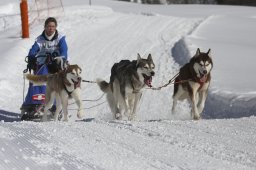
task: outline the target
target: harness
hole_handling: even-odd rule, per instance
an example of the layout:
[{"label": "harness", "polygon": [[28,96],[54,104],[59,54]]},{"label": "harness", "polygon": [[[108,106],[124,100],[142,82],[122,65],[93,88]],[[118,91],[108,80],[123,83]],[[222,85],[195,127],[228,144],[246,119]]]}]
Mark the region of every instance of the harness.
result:
[{"label": "harness", "polygon": [[68,93],[69,97],[71,97],[71,95],[76,88],[81,87],[81,80],[80,80],[72,85],[74,85],[74,90],[70,91],[69,92],[66,86],[65,82],[63,82],[65,91]]},{"label": "harness", "polygon": [[200,90],[203,86],[208,78],[208,76],[206,76],[204,80],[203,78],[203,80],[197,77],[194,77],[194,79],[197,83],[201,84],[200,85],[198,90]]}]

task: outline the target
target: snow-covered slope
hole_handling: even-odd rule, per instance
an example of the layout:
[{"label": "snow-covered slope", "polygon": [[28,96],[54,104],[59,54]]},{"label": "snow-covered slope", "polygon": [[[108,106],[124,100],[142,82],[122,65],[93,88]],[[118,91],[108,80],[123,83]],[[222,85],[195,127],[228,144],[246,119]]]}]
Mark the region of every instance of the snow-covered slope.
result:
[{"label": "snow-covered slope", "polygon": [[[1,27],[0,42],[1,61],[0,66],[0,117],[3,121],[0,125],[0,169],[126,169],[255,169],[256,150],[255,145],[255,117],[240,118],[256,114],[256,94],[253,86],[256,82],[249,75],[256,71],[252,64],[256,61],[252,56],[255,52],[255,8],[223,6],[177,5],[166,6],[156,5],[145,5],[105,0],[92,0],[93,6],[88,6],[88,2],[81,0],[70,1],[64,0],[65,16],[58,17],[59,31],[66,34],[69,47],[69,59],[71,63],[78,63],[83,69],[83,78],[87,80],[102,78],[108,81],[112,64],[122,59],[136,59],[137,53],[144,55],[152,54],[156,67],[156,75],[153,80],[153,85],[157,87],[166,83],[178,72],[179,67],[188,61],[198,47],[205,51],[211,47],[214,61],[213,78],[204,114],[202,120],[196,121],[190,120],[189,105],[185,102],[179,103],[179,115],[171,115],[172,92],[173,87],[169,86],[159,91],[145,89],[140,105],[136,122],[122,121],[113,121],[109,108],[105,100],[105,96],[96,102],[84,102],[86,115],[84,120],[77,121],[74,110],[77,106],[70,105],[71,122],[49,122],[45,123],[31,122],[19,122],[19,108],[22,104],[23,92],[27,90],[28,82],[23,80],[22,73],[26,66],[24,59],[35,39],[43,30],[43,21],[34,22],[31,27],[29,39],[20,39],[20,28],[16,26],[17,22],[12,16],[8,18],[9,23],[14,23],[7,29]],[[82,99],[97,99],[103,94],[96,85],[84,83],[82,87]],[[17,1],[5,1],[3,9],[11,14],[15,13]],[[229,82],[223,82],[227,77]],[[247,82],[244,86],[241,81]],[[240,53],[244,54],[243,60]]]}]

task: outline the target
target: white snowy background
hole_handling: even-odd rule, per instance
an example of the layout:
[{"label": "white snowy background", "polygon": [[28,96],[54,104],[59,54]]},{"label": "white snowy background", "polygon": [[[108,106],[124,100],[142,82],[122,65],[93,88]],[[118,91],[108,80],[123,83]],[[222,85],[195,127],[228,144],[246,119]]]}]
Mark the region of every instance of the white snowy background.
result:
[{"label": "white snowy background", "polygon": [[[95,102],[84,101],[84,105],[86,114],[83,120],[77,120],[75,110],[69,111],[71,117],[69,122],[21,122],[19,109],[23,101],[23,87],[26,93],[28,86],[27,80],[24,87],[23,71],[26,67],[24,59],[35,39],[43,30],[43,20],[37,20],[30,25],[30,39],[21,39],[21,32],[19,10],[19,0],[0,0],[0,120],[0,169],[20,169],[31,170],[35,169],[52,170],[88,169],[97,170],[134,170],[205,169],[256,169],[256,81],[255,77],[256,67],[256,7],[204,5],[145,5],[125,2],[105,0],[92,0],[92,6],[87,5],[89,1],[81,0],[63,0],[64,13],[57,17],[59,31],[65,33],[69,49],[69,62],[79,64],[83,70],[83,79],[94,81],[97,77],[109,81],[110,71],[113,64],[123,59],[135,60],[138,53],[146,57],[150,52],[156,65],[156,74],[153,80],[153,86],[158,87],[168,82],[178,71],[181,65],[185,64],[199,47],[204,52],[211,48],[214,65],[209,93],[202,119],[196,122],[190,119],[190,110],[188,102],[179,102],[179,114],[173,116],[171,112],[173,86],[171,85],[159,91],[145,89],[137,115],[137,121],[113,121],[111,113],[104,97]],[[82,98],[86,100],[97,99],[103,94],[95,84],[83,83],[82,88]],[[69,109],[75,109],[76,105],[70,105]]]}]

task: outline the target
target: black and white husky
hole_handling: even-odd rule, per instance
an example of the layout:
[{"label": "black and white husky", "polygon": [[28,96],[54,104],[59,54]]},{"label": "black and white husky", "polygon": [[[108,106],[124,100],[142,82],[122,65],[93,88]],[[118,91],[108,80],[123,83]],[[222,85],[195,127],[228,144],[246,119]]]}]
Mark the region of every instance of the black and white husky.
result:
[{"label": "black and white husky", "polygon": [[190,62],[181,67],[180,70],[178,77],[176,77],[175,82],[174,88],[173,99],[172,113],[175,113],[175,108],[177,104],[177,100],[189,99],[190,102],[191,100],[191,108],[192,106],[191,114],[192,118],[196,120],[200,118],[200,114],[201,114],[204,108],[207,95],[209,86],[211,79],[211,75],[210,73],[212,69],[213,65],[212,58],[211,60],[210,53],[210,48],[207,53],[200,52],[200,49],[198,48],[196,53],[190,60]]},{"label": "black and white husky", "polygon": [[128,120],[134,120],[136,117],[136,110],[140,99],[142,94],[142,89],[147,86],[151,87],[152,77],[155,73],[154,71],[155,65],[152,59],[151,53],[149,54],[147,59],[144,59],[138,54],[137,60],[130,61],[128,60],[122,60],[118,63],[116,63],[112,66],[110,80],[109,84],[103,80],[97,79],[97,83],[103,92],[107,93],[107,99],[111,110],[115,119],[122,119],[122,116],[125,115],[128,117]]}]

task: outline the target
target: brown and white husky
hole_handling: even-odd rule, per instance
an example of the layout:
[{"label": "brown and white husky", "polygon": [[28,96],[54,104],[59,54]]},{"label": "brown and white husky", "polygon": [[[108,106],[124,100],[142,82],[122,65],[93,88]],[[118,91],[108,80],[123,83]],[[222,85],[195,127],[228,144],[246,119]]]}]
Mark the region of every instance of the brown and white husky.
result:
[{"label": "brown and white husky", "polygon": [[179,75],[176,77],[174,86],[173,101],[172,111],[173,115],[175,112],[175,108],[178,100],[189,99],[190,102],[191,100],[191,108],[192,106],[191,114],[192,118],[196,120],[199,119],[204,108],[206,100],[211,79],[211,75],[210,73],[213,67],[213,63],[210,54],[210,48],[207,53],[202,52],[201,53],[199,48],[198,48],[195,55],[191,58],[189,63],[186,64],[182,67],[180,69]]},{"label": "brown and white husky", "polygon": [[83,109],[81,97],[81,91],[80,84],[82,79],[81,78],[81,68],[77,65],[68,65],[65,69],[59,72],[54,74],[42,75],[38,75],[26,74],[26,78],[36,85],[41,85],[46,83],[46,94],[45,105],[44,110],[43,121],[47,121],[47,112],[49,108],[53,105],[55,97],[56,99],[56,111],[54,117],[55,120],[57,120],[57,117],[61,110],[61,104],[64,115],[64,121],[68,121],[68,99],[70,98],[74,98],[78,107],[77,117],[82,119],[83,113]]}]

